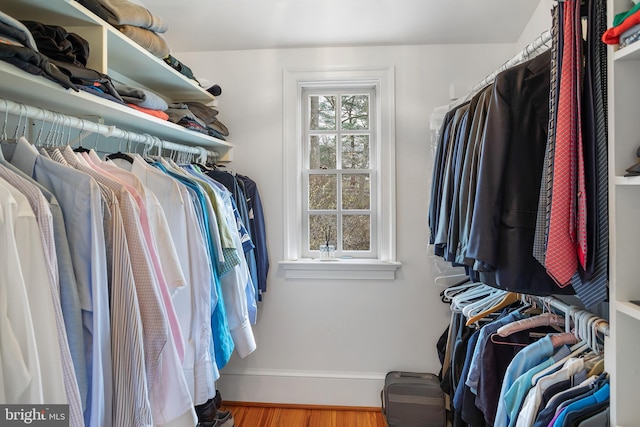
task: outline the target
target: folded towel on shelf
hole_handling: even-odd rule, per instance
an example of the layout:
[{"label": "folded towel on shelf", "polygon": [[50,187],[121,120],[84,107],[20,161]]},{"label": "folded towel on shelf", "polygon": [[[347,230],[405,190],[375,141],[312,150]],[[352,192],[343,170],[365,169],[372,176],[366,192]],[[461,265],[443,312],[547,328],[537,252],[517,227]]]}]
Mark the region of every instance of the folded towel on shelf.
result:
[{"label": "folded towel on shelf", "polygon": [[147,29],[129,25],[118,26],[118,28],[121,32],[139,45],[154,55],[160,58],[163,58],[169,55],[170,49],[167,43],[163,37],[155,32]]}]

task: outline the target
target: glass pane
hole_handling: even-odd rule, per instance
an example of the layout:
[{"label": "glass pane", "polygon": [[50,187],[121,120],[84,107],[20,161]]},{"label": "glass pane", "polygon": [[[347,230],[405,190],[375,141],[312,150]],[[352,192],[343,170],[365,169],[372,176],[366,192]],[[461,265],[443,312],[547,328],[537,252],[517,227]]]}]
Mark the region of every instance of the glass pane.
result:
[{"label": "glass pane", "polygon": [[371,242],[370,234],[371,226],[370,215],[345,215],[342,222],[343,242],[343,250],[347,251],[352,250],[352,251],[359,250],[366,251],[370,250]]},{"label": "glass pane", "polygon": [[342,205],[343,209],[370,209],[370,174],[344,174],[342,177]]},{"label": "glass pane", "polygon": [[337,219],[337,215],[309,215],[309,250],[319,251],[319,245],[325,245],[328,236],[329,244],[335,245],[336,241]]},{"label": "glass pane", "polygon": [[323,175],[309,175],[309,210],[333,210],[337,208],[337,175],[321,174]]},{"label": "glass pane", "polygon": [[347,169],[369,169],[369,135],[348,135],[342,137],[342,168]]},{"label": "glass pane", "polygon": [[336,135],[310,135],[310,146],[309,155],[310,169],[336,169]]},{"label": "glass pane", "polygon": [[336,100],[336,96],[309,96],[310,107],[309,128],[311,130],[332,130],[336,129],[336,111],[335,113]]},{"label": "glass pane", "polygon": [[356,130],[369,129],[369,95],[352,95],[350,96],[342,96],[341,119],[342,129],[347,130]]}]

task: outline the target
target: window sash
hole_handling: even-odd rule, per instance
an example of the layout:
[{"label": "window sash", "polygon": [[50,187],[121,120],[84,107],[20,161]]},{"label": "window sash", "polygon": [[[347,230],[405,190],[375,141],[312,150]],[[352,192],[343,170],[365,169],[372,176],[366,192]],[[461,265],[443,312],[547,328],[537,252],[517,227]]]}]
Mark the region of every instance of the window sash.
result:
[{"label": "window sash", "polygon": [[[376,95],[375,87],[369,85],[360,87],[347,83],[343,85],[326,85],[328,87],[302,88],[302,131],[301,139],[303,160],[302,165],[302,185],[301,212],[302,216],[301,239],[301,253],[303,257],[315,258],[319,257],[319,248],[310,248],[310,215],[333,215],[337,216],[336,225],[336,233],[331,242],[336,248],[335,257],[347,256],[355,258],[375,258],[379,255],[378,238],[378,203],[379,193],[378,174],[376,168],[379,164],[377,160],[378,143],[376,132],[377,126]],[[362,214],[370,217],[370,227],[369,234],[370,246],[369,250],[344,250],[343,245],[344,236],[342,232],[343,216]],[[342,176],[354,174],[369,174],[369,209],[346,209],[342,207]],[[368,129],[343,129],[341,123],[342,97],[351,95],[368,95],[369,99]],[[311,175],[336,175],[336,209],[311,209],[309,205],[309,184]],[[369,136],[369,148],[368,169],[355,169],[343,168],[342,159],[343,155],[342,136],[360,135]],[[310,169],[310,153],[311,137],[317,135],[335,135],[335,168],[329,169]],[[323,96],[336,96],[335,112],[336,124],[334,129],[311,129],[310,118],[311,96]]]}]

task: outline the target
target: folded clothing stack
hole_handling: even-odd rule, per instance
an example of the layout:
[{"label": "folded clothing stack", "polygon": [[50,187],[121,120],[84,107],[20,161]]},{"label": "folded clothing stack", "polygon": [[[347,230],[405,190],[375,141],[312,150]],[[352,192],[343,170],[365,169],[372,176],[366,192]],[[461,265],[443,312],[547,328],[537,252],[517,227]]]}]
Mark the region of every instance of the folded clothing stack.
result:
[{"label": "folded clothing stack", "polygon": [[640,31],[640,3],[633,6],[630,10],[615,15],[612,27],[609,28],[603,33],[601,38],[604,43],[609,44],[620,44],[622,47],[638,40],[638,34]]},{"label": "folded clothing stack", "polygon": [[168,120],[169,116],[164,112],[167,110],[168,106],[167,102],[158,95],[153,92],[143,88],[133,87],[118,83],[115,83],[115,87],[122,98],[127,105],[135,109],[157,117],[163,120]]},{"label": "folded clothing stack", "polygon": [[39,51],[36,42],[28,28],[21,22],[7,14],[0,12],[0,60],[7,62],[31,74],[42,76],[59,84],[66,89],[71,88],[78,92],[78,87],[72,82],[68,75],[63,72],[44,54]]},{"label": "folded clothing stack", "polygon": [[170,54],[170,50],[167,41],[160,35],[168,30],[168,24],[161,18],[155,15],[146,8],[142,6],[132,3],[127,0],[77,0],[84,6],[118,29],[129,38],[157,57],[164,58]]},{"label": "folded clothing stack", "polygon": [[182,103],[171,103],[166,111],[169,116],[169,121],[180,125],[191,130],[197,131],[222,140],[227,140],[224,138],[230,134],[227,127],[217,119],[218,111],[200,102],[184,102]]},{"label": "folded clothing stack", "polygon": [[77,34],[67,32],[63,27],[49,25],[34,21],[21,21],[31,33],[40,52],[44,55],[64,73],[70,80],[79,89],[124,105],[124,102],[114,87],[111,78],[107,75],[87,67],[86,66],[90,51],[88,42]]}]

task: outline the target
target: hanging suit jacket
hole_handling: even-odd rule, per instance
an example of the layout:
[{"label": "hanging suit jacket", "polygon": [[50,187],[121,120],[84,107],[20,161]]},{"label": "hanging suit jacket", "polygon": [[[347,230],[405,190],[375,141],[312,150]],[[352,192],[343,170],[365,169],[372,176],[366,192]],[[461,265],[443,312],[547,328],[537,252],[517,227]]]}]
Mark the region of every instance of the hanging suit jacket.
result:
[{"label": "hanging suit jacket", "polygon": [[548,50],[531,60],[504,71],[496,77],[488,111],[478,175],[477,191],[467,256],[476,260],[475,268],[479,271],[482,282],[510,291],[541,295],[575,293],[571,287],[559,288],[533,256],[532,252],[544,155],[546,146],[549,114],[550,68],[550,54]]}]

